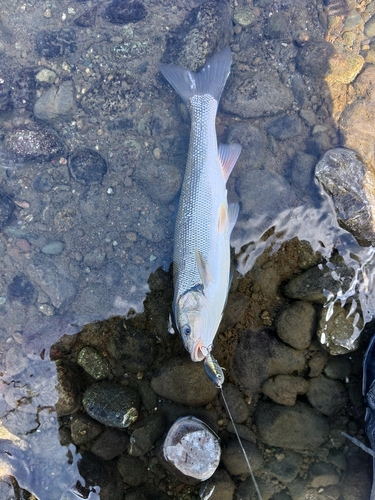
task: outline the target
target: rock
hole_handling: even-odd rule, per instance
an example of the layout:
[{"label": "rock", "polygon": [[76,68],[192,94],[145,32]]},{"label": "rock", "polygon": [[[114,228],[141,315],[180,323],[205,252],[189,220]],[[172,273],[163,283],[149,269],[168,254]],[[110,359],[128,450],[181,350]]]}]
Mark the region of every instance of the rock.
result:
[{"label": "rock", "polygon": [[335,295],[340,290],[346,292],[351,284],[354,274],[353,269],[349,268],[342,262],[338,262],[334,264],[329,262],[330,268],[326,265],[319,265],[309,269],[301,274],[290,280],[285,286],[284,291],[287,297],[294,299],[304,300],[323,305],[327,302],[327,291]]},{"label": "rock", "polygon": [[107,426],[121,428],[125,428],[132,424],[138,417],[139,397],[136,391],[129,387],[114,384],[104,381],[95,384],[85,391],[82,402],[85,410],[91,417]]},{"label": "rock", "polygon": [[329,356],[327,352],[321,347],[321,344],[319,344],[319,348],[313,351],[310,358],[308,362],[309,370],[308,376],[312,378],[319,376],[322,372],[327,363]]},{"label": "rock", "polygon": [[73,28],[65,28],[56,31],[50,30],[43,30],[38,32],[35,39],[36,50],[39,56],[43,56],[47,58],[51,58],[69,54],[69,53],[73,53],[77,50],[76,35]]},{"label": "rock", "polygon": [[264,35],[268,38],[275,39],[281,38],[288,32],[288,28],[290,21],[286,15],[282,12],[274,12],[268,19],[265,29]]},{"label": "rock", "polygon": [[305,365],[304,355],[300,352],[286,346],[275,337],[270,330],[265,329],[257,331],[244,331],[240,337],[235,349],[232,361],[232,374],[238,382],[245,393],[251,396],[255,393],[259,392],[264,382],[274,375],[283,374],[290,374],[294,372],[302,372]]},{"label": "rock", "polygon": [[290,89],[280,81],[278,74],[271,71],[258,72],[241,73],[231,80],[221,102],[223,109],[229,113],[235,114],[243,118],[257,118],[276,115],[288,110],[292,106],[293,100],[293,95]]},{"label": "rock", "polygon": [[[136,166],[138,167],[134,171],[134,179],[138,181],[147,193],[155,203],[159,202],[165,204],[172,202],[177,195],[181,187],[182,179],[182,175],[181,170],[174,166],[161,161],[151,161],[148,159],[148,161]],[[154,188],[158,185],[158,189]]]},{"label": "rock", "polygon": [[297,395],[305,394],[309,388],[308,383],[304,378],[287,375],[278,375],[270,379],[265,382],[262,387],[263,393],[279,404],[287,406],[295,406]]},{"label": "rock", "polygon": [[84,481],[86,487],[98,486],[100,489],[100,496],[102,500],[122,500],[125,494],[122,479],[119,473],[110,465],[91,453],[84,452],[86,453],[82,453],[82,457],[78,463],[78,470]]},{"label": "rock", "polygon": [[192,484],[196,482],[206,480],[212,476],[219,465],[221,452],[218,438],[202,421],[192,416],[179,418],[169,430],[163,444],[162,451],[163,457],[169,469],[180,479],[184,482]]},{"label": "rock", "polygon": [[6,111],[10,107],[11,103],[11,98],[12,74],[9,68],[12,64],[11,59],[1,54],[0,65],[0,111]]},{"label": "rock", "polygon": [[305,196],[310,196],[314,186],[314,174],[315,166],[317,161],[315,156],[307,154],[302,152],[298,152],[295,156],[292,161],[290,176],[291,181],[292,185],[296,192],[298,197]]},{"label": "rock", "polygon": [[98,436],[102,432],[103,428],[100,424],[86,415],[80,414],[73,417],[70,427],[72,443],[79,445],[89,442]]},{"label": "rock", "polygon": [[365,62],[364,58],[358,54],[356,55],[351,52],[342,52],[334,54],[329,61],[330,70],[326,76],[326,79],[336,83],[343,84],[348,84],[352,82],[360,72]]},{"label": "rock", "polygon": [[83,149],[76,150],[69,157],[68,163],[70,171],[74,179],[85,184],[101,183],[104,176],[107,172],[107,164],[103,157],[96,151],[86,148],[81,148]]},{"label": "rock", "polygon": [[146,466],[142,460],[138,458],[122,454],[119,458],[117,462],[117,466],[120,473],[125,483],[131,486],[137,486],[142,483],[144,478],[147,474]]},{"label": "rock", "polygon": [[278,315],[276,323],[278,336],[287,344],[298,350],[308,349],[315,331],[316,315],[314,307],[309,303],[302,301],[297,301],[290,304]]},{"label": "rock", "polygon": [[297,53],[296,62],[297,70],[307,77],[320,78],[324,77],[329,70],[329,63],[335,52],[334,46],[330,43],[323,40],[312,40],[304,44]]},{"label": "rock", "polygon": [[202,363],[193,363],[189,360],[185,360],[175,359],[161,367],[156,375],[151,379],[151,387],[159,396],[177,403],[183,404],[187,406],[202,406],[207,404],[215,398],[218,392],[215,386],[208,378],[206,374]]},{"label": "rock", "polygon": [[61,253],[64,247],[64,244],[60,241],[55,241],[57,242],[52,242],[42,247],[41,251],[45,254],[50,255],[57,255]]},{"label": "rock", "polygon": [[224,311],[223,317],[221,322],[219,328],[218,332],[225,332],[228,328],[232,328],[238,323],[239,323],[246,313],[247,308],[251,303],[251,299],[247,296],[239,292],[230,292],[228,295],[228,299]]},{"label": "rock", "polygon": [[102,356],[94,349],[90,347],[85,347],[79,352],[77,361],[80,366],[92,377],[97,381],[105,379],[111,377],[111,370],[108,361]]},{"label": "rock", "polygon": [[294,450],[312,450],[317,448],[328,439],[329,431],[329,427],[326,419],[317,412],[306,405],[298,402],[292,407],[281,406],[273,403],[265,402],[258,405],[255,415],[255,420],[260,437],[268,445],[274,447],[288,448]]},{"label": "rock", "polygon": [[71,80],[65,80],[57,87],[52,87],[42,94],[42,95],[35,103],[33,111],[35,115],[38,119],[51,122],[71,119],[75,104],[74,98],[73,85]]},{"label": "rock", "polygon": [[165,54],[161,62],[169,64],[173,63],[189,69],[195,71],[199,70],[210,57],[221,49],[229,45],[232,35],[233,30],[229,8],[226,2],[220,2],[209,0],[190,10],[188,15],[181,25],[176,28],[167,39]]},{"label": "rock", "polygon": [[4,140],[4,153],[10,158],[15,160],[28,161],[36,160],[41,161],[48,161],[55,157],[64,153],[64,147],[62,143],[55,133],[47,129],[40,125],[34,123],[29,125],[24,125],[14,128],[7,133]]},{"label": "rock", "polygon": [[230,143],[239,143],[242,147],[242,151],[237,164],[236,169],[241,168],[238,166],[244,162],[255,170],[262,166],[266,149],[266,136],[260,129],[247,123],[236,123],[228,128],[225,142]]},{"label": "rock", "polygon": [[328,416],[331,416],[339,412],[348,402],[348,396],[345,387],[338,381],[326,378],[322,374],[319,377],[310,379],[307,395],[310,404],[314,407],[321,413]]},{"label": "rock", "polygon": [[98,6],[94,6],[93,8],[87,10],[77,18],[74,21],[75,24],[80,27],[89,28],[94,26],[95,25]]},{"label": "rock", "polygon": [[238,388],[234,385],[229,383],[225,383],[222,389],[227,403],[230,409],[233,420],[236,423],[242,423],[246,421],[249,416],[249,408],[243,398],[241,393]]},{"label": "rock", "polygon": [[337,357],[330,358],[327,364],[324,369],[324,373],[328,378],[333,379],[346,379],[351,374],[352,370],[352,362],[348,358],[341,356],[335,356]]},{"label": "rock", "polygon": [[11,95],[13,106],[18,109],[23,110],[32,111],[36,96],[36,84],[35,75],[37,71],[36,66],[32,67],[23,67],[15,74],[12,85],[12,91]]},{"label": "rock", "polygon": [[147,14],[147,10],[143,3],[137,0],[113,0],[107,7],[104,12],[105,18],[110,22],[114,24],[124,25],[124,24],[137,22],[143,19]]},{"label": "rock", "polygon": [[297,117],[289,115],[284,115],[265,125],[265,129],[269,135],[280,141],[287,140],[293,138],[301,133],[301,124]]},{"label": "rock", "polygon": [[126,433],[116,429],[111,428],[107,428],[98,438],[94,443],[91,448],[91,452],[102,459],[107,461],[111,460],[116,457],[122,453],[126,450],[129,443],[129,438]]},{"label": "rock", "polygon": [[28,365],[29,361],[26,355],[25,355],[21,346],[17,344],[10,347],[6,353],[5,360],[5,367],[7,376],[12,376],[22,372]]},{"label": "rock", "polygon": [[19,274],[14,277],[12,281],[8,286],[8,297],[10,301],[17,301],[26,306],[30,305],[34,302],[36,294],[34,285],[31,282],[25,275]]},{"label": "rock", "polygon": [[271,457],[271,458],[264,466],[264,471],[269,475],[276,478],[283,483],[289,483],[293,481],[296,477],[299,472],[301,466],[303,461],[302,456],[298,453],[288,450],[283,450],[283,452]]},{"label": "rock", "polygon": [[133,373],[144,372],[152,363],[154,358],[155,352],[154,338],[150,333],[140,329],[139,327],[133,326],[129,321],[123,324],[125,328],[113,331],[108,344],[108,351],[115,359],[119,361],[126,371]]},{"label": "rock", "polygon": [[340,480],[340,477],[337,473],[335,468],[331,465],[324,462],[317,462],[311,466],[309,470],[310,482],[311,486],[315,488],[325,487],[338,484]]},{"label": "rock", "polygon": [[13,201],[10,196],[5,193],[1,190],[0,191],[0,230],[1,230],[8,225],[11,220],[12,215],[15,208],[15,205]]},{"label": "rock", "polygon": [[130,438],[129,454],[133,456],[139,456],[144,455],[154,447],[158,439],[162,437],[165,431],[165,422],[163,416],[160,414],[153,414],[141,421],[134,429]]},{"label": "rock", "polygon": [[[222,463],[230,475],[237,475],[246,476],[250,474],[241,448],[236,437],[227,441],[226,442],[222,452]],[[252,469],[254,471],[260,469],[263,463],[263,458],[261,453],[256,446],[248,441],[242,440],[242,444],[244,448]]]},{"label": "rock", "polygon": [[233,21],[237,24],[243,27],[247,27],[251,25],[255,20],[255,16],[253,12],[250,8],[246,9],[247,8],[237,8],[234,13],[233,16]]},{"label": "rock", "polygon": [[371,38],[375,36],[375,15],[373,15],[365,24],[364,28],[364,32],[366,37]]},{"label": "rock", "polygon": [[58,362],[57,365],[57,373],[58,385],[56,386],[58,397],[58,401],[55,407],[56,412],[59,417],[75,413],[79,409],[81,401],[80,394],[77,384],[77,376],[72,372],[68,366]]},{"label": "rock", "polygon": [[48,85],[52,85],[55,81],[57,78],[57,74],[52,70],[48,68],[43,68],[36,74],[35,79],[38,83],[46,84]]},{"label": "rock", "polygon": [[[235,500],[255,500],[260,497],[255,489],[253,479],[250,477],[244,481],[240,483],[235,493]],[[265,480],[261,478],[256,478],[258,487],[262,500],[271,500],[269,499],[277,500],[276,494],[277,490],[277,486],[269,481]]]},{"label": "rock", "polygon": [[373,225],[373,218],[375,215],[375,196],[372,191],[372,186],[375,186],[375,170],[366,165],[354,151],[342,148],[338,148],[327,151],[323,157],[316,166],[315,175],[324,188],[332,197],[336,212],[339,224],[352,233],[358,240],[361,244],[375,244],[375,231]]},{"label": "rock", "polygon": [[233,500],[234,490],[235,492],[235,486],[228,473],[224,469],[219,468],[215,472],[213,476],[203,483],[199,491],[199,495],[202,500],[208,498],[211,500]]},{"label": "rock", "polygon": [[345,354],[358,348],[358,338],[363,328],[363,319],[359,312],[349,315],[351,303],[343,307],[339,303],[335,303],[328,320],[325,311],[322,315],[317,328],[317,335],[324,348],[333,355]]}]

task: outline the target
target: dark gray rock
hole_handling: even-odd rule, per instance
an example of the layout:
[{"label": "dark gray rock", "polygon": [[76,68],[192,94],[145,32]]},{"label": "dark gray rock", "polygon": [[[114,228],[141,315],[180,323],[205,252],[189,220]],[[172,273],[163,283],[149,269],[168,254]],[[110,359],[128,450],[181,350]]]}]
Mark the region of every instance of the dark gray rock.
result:
[{"label": "dark gray rock", "polygon": [[283,483],[289,483],[293,481],[296,477],[299,472],[303,460],[301,454],[288,450],[284,450],[282,453],[272,457],[264,466],[264,471],[271,476],[276,478]]},{"label": "dark gray rock", "polygon": [[290,176],[291,183],[297,192],[299,196],[304,195],[311,193],[312,188],[314,184],[314,174],[315,166],[317,161],[315,156],[301,152],[298,152],[292,161],[291,167]]},{"label": "dark gray rock", "polygon": [[333,44],[330,43],[323,40],[310,40],[299,49],[296,59],[296,68],[304,75],[315,78],[322,78],[329,70],[329,60],[334,55],[335,51]]},{"label": "dark gray rock", "polygon": [[289,375],[278,375],[270,379],[265,382],[262,387],[263,393],[273,400],[276,403],[287,406],[294,406],[297,396],[307,393],[308,387],[308,382],[302,377],[296,377]]},{"label": "dark gray rock", "polygon": [[307,395],[310,404],[316,408],[321,413],[328,416],[331,416],[339,412],[348,402],[348,395],[346,389],[339,381],[330,379],[322,375],[318,376],[320,377],[310,379]]},{"label": "dark gray rock", "polygon": [[[375,244],[375,232],[373,226],[373,219],[375,212],[375,205],[371,188],[371,178],[375,180],[375,173],[361,159],[357,153],[348,149],[341,148],[338,148],[327,151],[323,157],[316,166],[315,175],[324,188],[332,197],[336,212],[339,224],[352,233],[358,240],[361,244]],[[366,188],[366,183],[369,184]]]},{"label": "dark gray rock", "polygon": [[297,301],[290,304],[278,315],[276,323],[278,336],[286,343],[296,349],[299,350],[308,349],[315,331],[316,319],[316,313],[314,307],[309,303],[301,301]]},{"label": "dark gray rock", "polygon": [[[250,474],[240,446],[237,439],[233,439],[227,440],[222,451],[222,462],[226,470],[232,475],[240,475],[246,476]],[[243,439],[242,444],[245,450],[247,456],[250,462],[251,467],[253,471],[259,470],[263,463],[263,458],[261,453],[255,445]]]},{"label": "dark gray rock", "polygon": [[77,384],[77,378],[75,373],[67,366],[61,363],[57,363],[57,375],[58,383],[56,387],[58,396],[58,401],[56,404],[55,409],[58,416],[70,415],[74,413],[79,409],[81,402],[80,393]]},{"label": "dark gray rock", "polygon": [[245,393],[251,396],[255,393],[259,392],[264,382],[274,375],[283,374],[291,374],[294,372],[303,372],[305,365],[305,361],[303,353],[286,346],[280,341],[276,337],[270,330],[265,329],[257,331],[245,331],[240,337],[235,349],[232,361],[232,371],[233,375],[238,382]]},{"label": "dark gray rock", "polygon": [[107,7],[104,12],[105,18],[110,22],[114,24],[124,25],[125,24],[137,22],[143,19],[147,14],[147,10],[143,3],[137,0],[131,0],[127,1],[121,0],[113,0]]},{"label": "dark gray rock", "polygon": [[36,96],[36,83],[35,76],[38,70],[36,66],[31,67],[23,67],[15,74],[12,85],[12,91],[11,95],[13,106],[18,109],[23,110],[32,111]]},{"label": "dark gray rock", "polygon": [[71,437],[73,444],[80,445],[86,443],[94,439],[101,433],[103,429],[102,425],[97,422],[86,415],[80,414],[73,417],[70,425]]},{"label": "dark gray rock", "polygon": [[24,305],[29,305],[34,302],[36,294],[34,285],[31,282],[25,275],[19,274],[14,277],[12,281],[8,286],[8,297],[11,302],[17,301]]},{"label": "dark gray rock", "polygon": [[122,454],[119,458],[117,462],[117,466],[120,473],[125,483],[131,486],[137,486],[141,484],[146,476],[147,472],[145,464],[141,459],[124,454]]},{"label": "dark gray rock", "polygon": [[104,176],[107,172],[107,164],[103,157],[96,151],[86,148],[81,148],[83,149],[76,150],[69,158],[68,162],[70,171],[74,179],[85,184],[101,183]]},{"label": "dark gray rock", "polygon": [[[258,500],[259,496],[254,486],[253,479],[250,477],[244,481],[240,483],[235,493],[234,500]],[[258,487],[261,495],[262,500],[267,500],[274,499],[274,496],[277,491],[277,486],[271,482],[260,478],[256,478]]]},{"label": "dark gray rock", "polygon": [[255,415],[255,421],[261,438],[268,446],[286,448],[294,450],[311,450],[317,448],[328,439],[329,431],[329,427],[325,418],[320,415],[317,411],[304,404],[297,402],[295,406],[291,407],[282,406],[267,402],[258,405]]},{"label": "dark gray rock", "polygon": [[95,25],[98,6],[94,6],[93,8],[87,10],[74,20],[74,24],[75,24],[80,27],[89,28]]},{"label": "dark gray rock", "polygon": [[284,115],[274,120],[266,125],[265,128],[268,134],[272,136],[276,139],[280,141],[287,140],[292,138],[300,134],[301,130],[301,125],[300,121],[297,117],[289,115]]},{"label": "dark gray rock", "polygon": [[265,30],[265,37],[273,39],[283,38],[287,34],[290,20],[286,14],[282,12],[273,12],[272,15],[268,19],[267,24]]},{"label": "dark gray rock", "polygon": [[94,443],[91,448],[91,452],[102,459],[107,461],[111,460],[116,457],[122,453],[126,450],[129,443],[129,438],[126,433],[116,429],[111,428],[107,428],[98,438]]},{"label": "dark gray rock", "polygon": [[94,349],[90,347],[85,347],[79,352],[77,361],[80,366],[92,377],[97,381],[105,379],[111,377],[111,371],[108,363],[106,359],[102,356]]},{"label": "dark gray rock", "polygon": [[[203,483],[200,489],[200,498],[208,498],[207,496],[211,490],[210,500],[233,500],[234,490],[235,492],[235,486],[228,473],[224,469],[220,468],[215,471],[213,476]],[[214,490],[212,491],[212,487]]]},{"label": "dark gray rock", "polygon": [[221,102],[223,109],[229,113],[233,113],[244,118],[256,118],[277,115],[289,109],[293,102],[293,95],[290,89],[280,81],[278,74],[271,71],[257,72],[253,72],[237,74],[230,82]]},{"label": "dark gray rock", "polygon": [[133,456],[139,456],[144,455],[154,447],[157,440],[162,437],[166,429],[165,420],[161,414],[153,414],[141,421],[132,432],[130,439],[129,454]]},{"label": "dark gray rock", "polygon": [[10,159],[25,161],[37,160],[42,161],[49,161],[54,157],[64,153],[64,147],[62,143],[55,133],[50,130],[45,128],[40,125],[33,123],[33,124],[16,127],[8,132],[5,137],[4,144],[4,152]]},{"label": "dark gray rock", "polygon": [[169,203],[176,197],[181,187],[182,179],[182,174],[180,169],[173,165],[169,164],[162,160],[158,161],[152,161],[148,160],[138,165],[134,172],[133,176],[141,185],[154,202]]},{"label": "dark gray rock", "polygon": [[202,406],[212,401],[216,396],[218,392],[215,386],[208,378],[206,374],[202,363],[193,363],[189,360],[183,360],[177,359],[171,361],[160,368],[158,372],[151,380],[151,387],[158,395],[166,399],[189,406]]},{"label": "dark gray rock", "polygon": [[225,383],[222,389],[227,403],[230,409],[231,414],[233,419],[235,423],[242,423],[246,421],[249,416],[249,408],[243,398],[241,393],[238,388],[234,385],[229,383]]},{"label": "dark gray rock", "polygon": [[249,165],[252,169],[256,169],[262,166],[266,149],[266,136],[260,129],[248,123],[236,123],[228,129],[225,142],[230,143],[237,143],[241,144],[242,148],[241,154],[237,163],[236,170],[239,169],[241,164]]},{"label": "dark gray rock", "polygon": [[2,54],[0,64],[0,111],[6,111],[10,107],[11,103],[10,94],[11,96],[12,77],[12,73],[10,67],[12,63],[11,59],[7,57]]},{"label": "dark gray rock", "polygon": [[82,402],[85,410],[91,417],[103,424],[111,427],[126,428],[138,418],[139,397],[136,391],[129,387],[114,384],[104,381],[94,385],[85,391]]},{"label": "dark gray rock", "polygon": [[35,103],[33,112],[38,119],[51,122],[71,119],[75,104],[73,86],[72,80],[65,80],[57,87],[52,87],[45,91],[39,99]]},{"label": "dark gray rock", "polygon": [[63,28],[63,29],[54,31],[52,30],[48,30],[40,31],[36,34],[35,41],[36,50],[39,56],[43,56],[47,58],[51,58],[60,56],[75,52],[77,48],[75,29],[71,28]]},{"label": "dark gray rock", "polygon": [[317,488],[325,487],[338,484],[340,480],[340,477],[336,470],[334,466],[325,462],[318,462],[313,464],[309,470],[310,483],[312,487]]},{"label": "dark gray rock", "polygon": [[10,196],[5,193],[1,190],[0,191],[0,230],[1,230],[8,225],[11,220],[12,215],[15,208],[15,205]]},{"label": "dark gray rock", "polygon": [[337,357],[330,358],[327,364],[324,369],[324,373],[328,378],[333,379],[346,379],[351,374],[352,368],[352,362],[348,358],[341,356],[335,356]]}]

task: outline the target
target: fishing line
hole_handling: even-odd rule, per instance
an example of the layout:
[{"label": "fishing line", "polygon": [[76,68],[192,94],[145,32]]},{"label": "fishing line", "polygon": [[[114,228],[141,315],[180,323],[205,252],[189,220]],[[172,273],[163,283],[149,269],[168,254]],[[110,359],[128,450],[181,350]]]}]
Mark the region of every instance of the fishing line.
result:
[{"label": "fishing line", "polygon": [[237,438],[248,468],[250,473],[251,478],[259,500],[262,500],[262,497],[250,463],[235,424],[223,391],[224,376],[223,369],[218,363],[212,354],[208,353],[204,360],[204,366],[206,373],[209,378],[216,386],[221,392],[221,396],[223,400],[226,410],[229,416],[235,432]]}]

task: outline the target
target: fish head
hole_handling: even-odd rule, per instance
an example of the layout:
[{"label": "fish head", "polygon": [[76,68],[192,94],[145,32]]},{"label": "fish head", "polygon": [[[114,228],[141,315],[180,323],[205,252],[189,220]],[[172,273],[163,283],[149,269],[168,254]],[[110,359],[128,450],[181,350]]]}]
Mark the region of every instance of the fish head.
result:
[{"label": "fish head", "polygon": [[207,300],[201,290],[189,290],[178,299],[176,310],[176,323],[186,349],[190,354],[192,361],[202,361],[208,353],[208,351],[202,340],[202,334],[206,328],[206,320]]}]

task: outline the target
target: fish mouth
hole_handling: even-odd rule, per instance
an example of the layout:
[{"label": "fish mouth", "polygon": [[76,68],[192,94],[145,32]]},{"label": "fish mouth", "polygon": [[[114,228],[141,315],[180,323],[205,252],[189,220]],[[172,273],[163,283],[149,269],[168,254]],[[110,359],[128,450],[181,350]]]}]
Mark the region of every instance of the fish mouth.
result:
[{"label": "fish mouth", "polygon": [[197,362],[202,361],[206,357],[203,353],[202,351],[206,350],[204,347],[202,340],[200,339],[201,340],[197,341],[191,353],[191,358],[193,362]]}]

